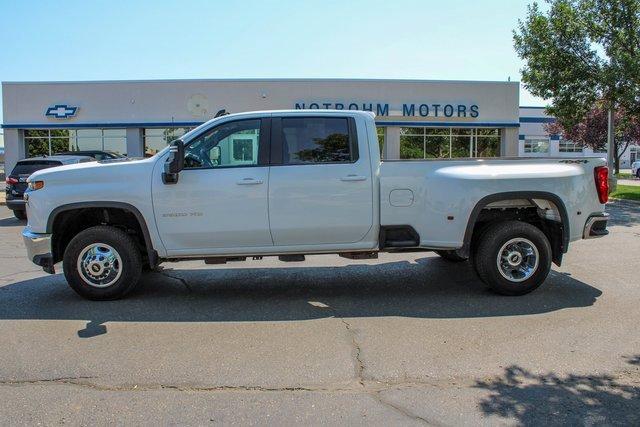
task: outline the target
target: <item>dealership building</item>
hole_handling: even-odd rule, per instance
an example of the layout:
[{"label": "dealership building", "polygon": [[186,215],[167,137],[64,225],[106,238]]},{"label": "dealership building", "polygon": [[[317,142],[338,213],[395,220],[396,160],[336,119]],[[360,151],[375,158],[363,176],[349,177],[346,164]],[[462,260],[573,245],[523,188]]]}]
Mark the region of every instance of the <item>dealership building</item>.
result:
[{"label": "dealership building", "polygon": [[49,155],[64,151],[105,150],[136,157],[153,155],[172,140],[213,117],[220,110],[235,112],[258,110],[311,109],[365,110],[375,112],[382,157],[388,159],[417,158],[451,158],[468,157],[593,155],[594,154],[545,133],[544,124],[553,120],[539,108],[519,106],[519,84],[514,82],[327,79],[241,79],[232,80],[95,81],[79,82],[4,82],[2,86],[6,169],[10,170],[18,159],[39,155]]}]

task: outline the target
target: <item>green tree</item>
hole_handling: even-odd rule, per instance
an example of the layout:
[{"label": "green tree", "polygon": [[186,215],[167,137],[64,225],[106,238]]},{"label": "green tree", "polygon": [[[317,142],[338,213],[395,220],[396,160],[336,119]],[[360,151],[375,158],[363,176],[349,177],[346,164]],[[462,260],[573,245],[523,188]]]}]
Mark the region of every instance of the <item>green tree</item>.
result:
[{"label": "green tree", "polygon": [[634,117],[640,116],[640,0],[546,0],[544,11],[536,2],[529,6],[527,17],[519,22],[514,34],[514,44],[516,52],[525,63],[521,71],[523,84],[533,94],[551,101],[551,105],[547,107],[547,112],[556,117],[563,128],[571,130],[583,122],[596,103],[604,106],[605,110],[623,110]]}]

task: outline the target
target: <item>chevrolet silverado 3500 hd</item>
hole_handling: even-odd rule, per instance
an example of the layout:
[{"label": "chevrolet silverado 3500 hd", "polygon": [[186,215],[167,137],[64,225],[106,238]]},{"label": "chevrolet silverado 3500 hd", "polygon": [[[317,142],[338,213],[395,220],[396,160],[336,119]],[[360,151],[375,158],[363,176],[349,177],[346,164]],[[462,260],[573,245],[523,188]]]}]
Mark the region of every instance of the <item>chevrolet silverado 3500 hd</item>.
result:
[{"label": "chevrolet silverado 3500 hd", "polygon": [[211,264],[252,257],[277,256],[286,261],[304,260],[304,255],[332,253],[351,258],[375,258],[380,251],[435,251],[449,262],[471,260],[480,279],[496,293],[521,296],[543,284],[553,262],[559,265],[571,242],[606,235],[607,168],[603,159],[514,158],[381,161],[374,117],[368,112],[297,110],[242,113],[218,117],[196,128],[151,158],[70,165],[39,171],[30,176],[25,197],[29,222],[23,232],[29,258],[49,273],[54,273],[54,264],[62,260],[65,277],[75,291],[86,298],[103,300],[122,297],[136,285],[143,269],[151,269],[164,261],[199,259]]}]

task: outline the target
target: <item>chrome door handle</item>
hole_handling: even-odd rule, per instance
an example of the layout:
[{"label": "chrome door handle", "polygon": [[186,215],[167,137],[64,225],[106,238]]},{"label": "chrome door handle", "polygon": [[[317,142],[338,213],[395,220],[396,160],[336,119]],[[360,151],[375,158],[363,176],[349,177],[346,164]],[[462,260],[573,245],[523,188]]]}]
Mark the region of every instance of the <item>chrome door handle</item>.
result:
[{"label": "chrome door handle", "polygon": [[341,181],[364,181],[368,178],[365,176],[358,175],[352,174],[340,178]]},{"label": "chrome door handle", "polygon": [[256,185],[264,183],[262,182],[264,181],[253,178],[245,178],[241,180],[236,182],[237,185]]}]

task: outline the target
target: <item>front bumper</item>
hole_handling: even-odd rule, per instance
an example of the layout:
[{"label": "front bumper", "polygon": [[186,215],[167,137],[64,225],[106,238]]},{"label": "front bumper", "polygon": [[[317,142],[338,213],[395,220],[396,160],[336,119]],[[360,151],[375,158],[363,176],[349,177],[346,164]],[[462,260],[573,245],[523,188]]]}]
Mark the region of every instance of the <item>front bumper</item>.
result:
[{"label": "front bumper", "polygon": [[608,235],[607,225],[609,217],[609,213],[604,213],[593,214],[588,218],[585,224],[583,234],[583,239],[589,239],[602,237]]},{"label": "front bumper", "polygon": [[35,264],[42,267],[44,271],[54,275],[55,271],[51,247],[52,235],[50,234],[33,233],[27,226],[23,231],[22,234],[27,253],[28,258]]}]

